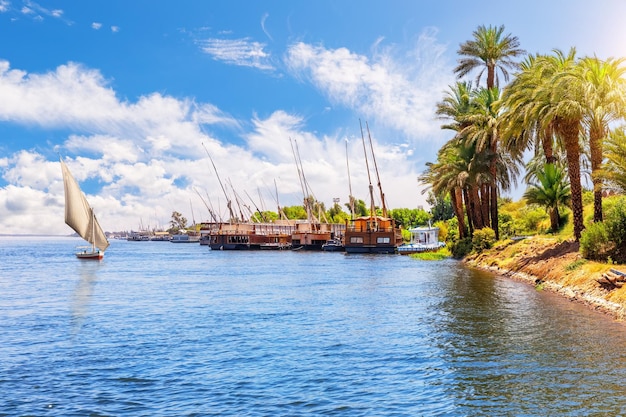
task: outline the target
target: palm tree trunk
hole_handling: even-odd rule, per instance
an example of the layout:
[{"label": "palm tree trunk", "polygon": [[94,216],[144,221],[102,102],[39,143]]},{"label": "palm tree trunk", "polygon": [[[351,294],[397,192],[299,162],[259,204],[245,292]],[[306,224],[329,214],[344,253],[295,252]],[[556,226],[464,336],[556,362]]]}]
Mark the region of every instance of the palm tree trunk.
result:
[{"label": "palm tree trunk", "polygon": [[498,148],[498,140],[497,133],[494,132],[491,138],[491,142],[492,160],[489,167],[491,176],[490,192],[491,192],[490,198],[491,200],[491,227],[495,233],[496,240],[499,240],[498,208],[497,203],[498,196],[497,179],[497,168],[496,159]]},{"label": "palm tree trunk", "polygon": [[487,65],[487,78],[486,83],[487,89],[490,89],[494,87],[495,83],[495,64],[491,63]]},{"label": "palm tree trunk", "polygon": [[465,238],[466,236],[465,216],[463,210],[463,202],[462,191],[459,187],[455,187],[453,191],[450,193],[451,199],[452,204],[458,221],[459,237],[461,239]]},{"label": "palm tree trunk", "polygon": [[583,216],[582,191],[580,173],[580,158],[579,131],[580,123],[577,119],[576,121],[560,121],[560,128],[565,144],[568,169],[568,175],[570,180],[571,194],[571,199],[574,227],[574,236],[576,241],[580,240],[582,230],[584,229]]},{"label": "palm tree trunk", "polygon": [[480,229],[484,228],[484,224],[482,216],[481,205],[478,187],[471,185],[469,189],[470,198],[471,212],[473,217],[473,221],[475,229]]},{"label": "palm tree trunk", "polygon": [[499,240],[499,233],[498,210],[497,202],[498,198],[498,189],[496,185],[492,184],[490,188],[491,194],[491,227],[495,233],[496,240]]},{"label": "palm tree trunk", "polygon": [[548,127],[542,131],[541,143],[547,163],[554,164],[556,161],[556,157],[554,156],[553,141],[553,132],[551,127]]},{"label": "palm tree trunk", "polygon": [[560,219],[560,214],[558,208],[558,206],[556,206],[551,209],[550,210],[550,215],[551,229],[553,233],[559,232],[558,231]]},{"label": "palm tree trunk", "polygon": [[481,215],[483,222],[483,226],[489,225],[490,201],[490,184],[483,184],[480,191],[481,211]]},{"label": "palm tree trunk", "polygon": [[601,129],[593,128],[590,131],[590,154],[592,174],[594,201],[594,209],[593,222],[602,222],[603,218],[602,201],[602,180],[597,173],[601,168],[603,156],[602,153],[602,139],[604,135]]},{"label": "palm tree trunk", "polygon": [[471,201],[469,190],[465,187],[463,190],[463,197],[465,202],[465,206],[467,215],[469,231],[469,235],[471,236],[473,235],[474,225],[471,206],[472,206]]}]

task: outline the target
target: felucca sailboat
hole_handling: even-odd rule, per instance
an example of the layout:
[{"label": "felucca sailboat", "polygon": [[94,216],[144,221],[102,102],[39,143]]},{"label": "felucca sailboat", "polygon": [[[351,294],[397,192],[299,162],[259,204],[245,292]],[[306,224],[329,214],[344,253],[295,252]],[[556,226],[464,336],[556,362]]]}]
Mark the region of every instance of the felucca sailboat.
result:
[{"label": "felucca sailboat", "polygon": [[76,255],[79,259],[94,259],[98,260],[104,258],[104,252],[109,245],[107,238],[97,220],[93,211],[81,189],[69,170],[63,159],[60,159],[63,176],[65,196],[65,222],[77,233],[92,246],[88,246],[80,247]]}]

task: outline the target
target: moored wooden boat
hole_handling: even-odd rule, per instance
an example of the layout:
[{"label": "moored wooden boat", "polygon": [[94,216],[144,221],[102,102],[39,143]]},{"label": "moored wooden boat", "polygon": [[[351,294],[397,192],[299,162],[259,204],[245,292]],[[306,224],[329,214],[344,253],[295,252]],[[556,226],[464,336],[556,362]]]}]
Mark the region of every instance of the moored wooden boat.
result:
[{"label": "moored wooden boat", "polygon": [[220,224],[218,229],[211,233],[209,245],[212,250],[249,250],[272,249],[286,249],[291,247],[292,243],[291,239],[293,227],[290,222],[279,220],[271,223],[226,223]]},{"label": "moored wooden boat", "polygon": [[344,239],[344,245],[346,253],[364,253],[387,254],[392,254],[397,252],[397,248],[402,242],[402,236],[400,230],[395,225],[395,221],[390,218],[379,216],[364,216],[348,221]]}]

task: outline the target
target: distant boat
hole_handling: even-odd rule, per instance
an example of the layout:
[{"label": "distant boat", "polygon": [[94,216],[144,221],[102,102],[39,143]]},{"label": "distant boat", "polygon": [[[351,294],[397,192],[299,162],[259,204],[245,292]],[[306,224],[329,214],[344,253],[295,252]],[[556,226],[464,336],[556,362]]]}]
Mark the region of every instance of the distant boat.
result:
[{"label": "distant boat", "polygon": [[398,254],[408,254],[432,251],[436,251],[446,246],[445,243],[438,240],[439,228],[437,227],[431,227],[430,225],[426,227],[418,227],[410,229],[411,235],[411,242],[398,246]]},{"label": "distant boat", "polygon": [[150,235],[148,231],[142,231],[134,232],[136,231],[131,231],[130,235],[128,235],[127,240],[130,241],[150,241],[151,239]]},{"label": "distant boat", "polygon": [[200,236],[192,235],[184,233],[178,233],[180,234],[175,234],[171,236],[170,242],[173,243],[199,243]]},{"label": "distant boat", "polygon": [[345,248],[341,240],[341,239],[336,238],[332,238],[325,242],[321,247],[322,251],[332,252],[336,252],[345,251]]},{"label": "distant boat", "polygon": [[76,256],[81,259],[92,259],[99,260],[104,257],[104,253],[109,245],[107,238],[96,218],[94,212],[66,164],[60,159],[63,176],[65,200],[65,221],[74,231],[92,246],[79,247]]},{"label": "distant boat", "polygon": [[167,242],[171,240],[171,236],[170,236],[169,232],[159,231],[155,231],[153,235],[151,236],[149,240],[152,241]]}]

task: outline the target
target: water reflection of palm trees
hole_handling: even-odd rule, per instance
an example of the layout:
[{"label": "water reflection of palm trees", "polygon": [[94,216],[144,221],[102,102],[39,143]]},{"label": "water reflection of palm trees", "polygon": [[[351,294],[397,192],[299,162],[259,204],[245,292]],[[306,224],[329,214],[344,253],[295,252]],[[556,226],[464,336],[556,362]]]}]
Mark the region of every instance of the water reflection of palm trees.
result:
[{"label": "water reflection of palm trees", "polygon": [[90,302],[93,295],[97,277],[97,272],[101,265],[99,262],[79,262],[77,266],[79,279],[75,287],[71,303],[71,325],[73,335],[76,335],[81,329],[85,319],[88,315]]}]

